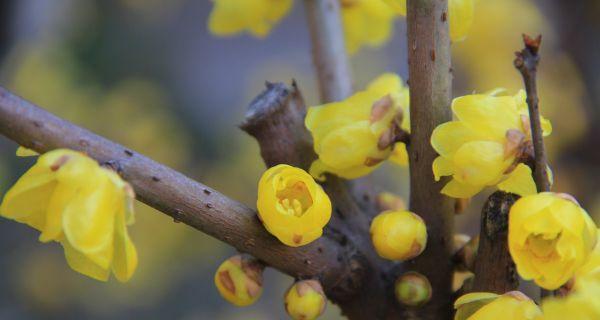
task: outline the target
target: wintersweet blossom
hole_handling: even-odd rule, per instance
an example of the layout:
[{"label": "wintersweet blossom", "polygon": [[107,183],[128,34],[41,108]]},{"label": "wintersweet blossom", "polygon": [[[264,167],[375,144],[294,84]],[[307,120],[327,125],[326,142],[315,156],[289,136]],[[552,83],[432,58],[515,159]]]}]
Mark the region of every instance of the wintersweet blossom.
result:
[{"label": "wintersweet blossom", "polygon": [[293,0],[254,0],[250,1],[242,0],[213,0],[214,6],[208,21],[208,26],[211,33],[220,36],[231,36],[245,31],[258,38],[264,38],[269,34],[272,28],[284,17],[288,14],[293,4]]},{"label": "wintersweet blossom", "polygon": [[253,304],[261,296],[263,288],[262,286],[264,265],[255,259],[246,256],[236,255],[224,261],[219,267],[215,273],[214,279],[215,285],[222,297],[231,303],[237,306],[247,306]]},{"label": "wintersweet blossom", "polygon": [[316,280],[302,280],[297,282],[289,288],[285,295],[285,309],[292,319],[297,320],[313,320],[319,317],[324,311],[327,303],[327,299],[320,283]]},{"label": "wintersweet blossom", "polygon": [[383,258],[391,260],[407,260],[415,257],[422,253],[426,246],[427,240],[427,233],[426,226],[421,217],[409,211],[385,211],[375,217],[370,227],[370,231],[372,242],[377,253]]},{"label": "wintersweet blossom", "polygon": [[[106,281],[112,272],[119,281],[129,281],[137,266],[137,255],[136,250],[128,234],[127,227],[134,222],[133,205],[134,196],[133,189],[114,172],[101,166],[94,160],[81,153],[65,149],[59,149],[41,155],[34,166],[26,172],[6,194],[0,206],[0,215],[28,225],[40,231],[39,241],[44,242],[56,241],[62,244],[67,262],[72,269],[95,279]],[[20,154],[24,154],[24,149],[21,149]]]},{"label": "wintersweet blossom", "polygon": [[389,158],[395,148],[406,154],[405,145],[395,142],[394,136],[399,128],[408,128],[408,89],[403,85],[400,77],[391,73],[386,73],[371,82],[366,89],[355,94],[343,101],[330,103],[309,108],[305,121],[305,125],[311,133],[314,143],[314,149],[319,157],[311,166],[310,173],[317,179],[325,179],[323,173],[328,172],[347,179],[353,179],[366,175],[378,167],[381,162]]},{"label": "wintersweet blossom", "polygon": [[[453,176],[441,192],[455,198],[469,198],[489,186],[495,186],[504,191],[524,195],[536,193],[536,188],[529,167],[520,162],[532,153],[530,122],[525,92],[521,90],[514,96],[498,96],[499,89],[487,94],[475,94],[455,98],[452,103],[452,110],[457,120],[439,125],[432,133],[431,144],[439,155],[433,163],[433,171],[436,181],[443,176]],[[550,135],[552,128],[550,122],[542,117],[543,135]]]},{"label": "wintersweet blossom", "polygon": [[321,236],[323,227],[327,224],[331,216],[332,207],[329,197],[307,172],[301,169],[284,164],[280,164],[269,169],[264,173],[259,182],[257,203],[258,215],[266,229],[283,243],[289,246],[297,247],[310,243]]},{"label": "wintersweet blossom", "polygon": [[582,267],[587,260],[596,244],[597,238],[597,229],[589,215],[568,195],[546,192],[521,198],[512,206],[509,215],[509,226],[508,243],[510,253],[516,265],[519,275],[526,280],[534,280],[537,285],[549,290],[554,290],[566,283],[574,274],[578,268]]},{"label": "wintersweet blossom", "polygon": [[[449,31],[451,40],[455,42],[464,40],[466,37],[470,29],[474,19],[475,3],[478,0],[448,0],[449,13],[447,19],[449,19]],[[399,15],[404,16],[406,15],[406,0],[385,0]]]},{"label": "wintersweet blossom", "polygon": [[342,19],[344,30],[346,49],[349,54],[355,54],[362,46],[379,47],[388,42],[392,33],[396,16],[387,4],[382,0],[340,0]]},{"label": "wintersweet blossom", "polygon": [[469,293],[462,296],[455,301],[454,306],[456,311],[454,320],[495,320],[500,319],[523,320],[534,320],[541,316],[541,312],[539,308],[529,297],[518,291],[512,291],[501,295],[485,292],[479,292]]}]

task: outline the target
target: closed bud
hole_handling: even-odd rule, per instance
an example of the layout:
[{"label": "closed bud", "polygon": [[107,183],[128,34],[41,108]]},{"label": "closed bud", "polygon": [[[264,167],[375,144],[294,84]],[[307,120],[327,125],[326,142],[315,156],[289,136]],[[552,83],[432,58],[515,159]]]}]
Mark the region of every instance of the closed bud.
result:
[{"label": "closed bud", "polygon": [[217,288],[222,297],[231,303],[237,306],[247,306],[252,304],[259,298],[262,293],[262,274],[265,267],[259,261],[253,258],[240,255],[236,255],[223,262],[216,271],[214,280]]},{"label": "closed bud", "polygon": [[315,319],[321,315],[324,311],[326,306],[327,300],[320,283],[316,280],[303,280],[297,282],[289,288],[285,295],[285,309],[292,319],[299,320],[310,320]]},{"label": "closed bud", "polygon": [[430,300],[432,293],[432,288],[428,279],[422,274],[415,272],[408,272],[397,278],[395,285],[395,294],[398,301],[403,304],[409,306],[419,306],[425,304]]},{"label": "closed bud", "polygon": [[425,249],[427,241],[427,231],[424,221],[417,215],[409,211],[386,211],[376,216],[371,225],[370,230],[372,242],[378,254],[385,259],[401,261],[411,259],[419,255]]}]

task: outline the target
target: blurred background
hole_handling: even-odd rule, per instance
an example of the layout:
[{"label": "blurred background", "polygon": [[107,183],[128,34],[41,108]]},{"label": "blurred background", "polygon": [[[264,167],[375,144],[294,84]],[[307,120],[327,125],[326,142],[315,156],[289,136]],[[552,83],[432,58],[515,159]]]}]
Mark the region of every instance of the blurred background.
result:
[{"label": "blurred background", "polygon": [[[218,39],[207,32],[207,19],[213,3],[205,0],[0,0],[0,85],[60,116],[163,162],[254,208],[257,181],[264,169],[256,143],[237,127],[249,102],[263,89],[265,80],[288,82],[295,78],[310,106],[318,103],[303,5],[297,0],[291,13],[280,22],[266,39],[260,40],[245,35]],[[123,285],[113,280],[103,284],[68,269],[59,244],[40,244],[37,232],[24,225],[0,218],[0,319],[285,319],[282,295],[293,279],[268,269],[264,294],[256,305],[241,309],[228,305],[213,286],[213,275],[220,262],[236,252],[231,248],[138,203],[136,224],[129,228],[141,259],[133,280]],[[600,223],[600,58],[600,2],[596,0],[479,0],[474,25],[466,41],[453,44],[454,96],[504,87],[513,93],[522,86],[519,74],[512,66],[513,52],[521,48],[521,33],[544,34],[539,80],[541,108],[554,125],[554,131],[547,141],[555,177],[555,190],[572,193]],[[380,48],[363,49],[351,58],[355,87],[359,89],[382,72],[393,71],[407,79],[405,20],[398,17],[391,42]],[[35,160],[14,157],[17,145],[0,136],[0,196]],[[390,191],[407,196],[407,169],[386,163],[372,177]],[[458,217],[457,229],[472,236],[478,232],[480,207],[485,194],[473,200],[467,212]],[[339,319],[339,309],[330,305],[324,319]]]}]

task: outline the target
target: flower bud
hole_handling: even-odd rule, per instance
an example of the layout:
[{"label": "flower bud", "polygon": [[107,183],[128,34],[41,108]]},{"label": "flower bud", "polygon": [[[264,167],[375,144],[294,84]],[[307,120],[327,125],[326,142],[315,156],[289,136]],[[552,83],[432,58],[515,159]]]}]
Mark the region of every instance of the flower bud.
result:
[{"label": "flower bud", "polygon": [[322,234],[322,229],[328,222],[331,216],[331,203],[329,197],[307,172],[301,169],[287,165],[281,164],[267,170],[259,181],[257,206],[259,217],[266,229],[283,243],[289,246],[295,247],[307,244],[319,238]]},{"label": "flower bud", "polygon": [[512,291],[501,295],[485,292],[475,292],[464,295],[455,301],[454,306],[456,311],[454,320],[481,320],[504,319],[512,319],[533,320],[538,318],[542,314],[538,306],[532,300],[522,293],[518,291]]},{"label": "flower bud", "polygon": [[409,306],[417,306],[425,304],[430,300],[432,293],[432,288],[428,279],[423,275],[417,272],[408,272],[397,278],[395,285],[395,294],[398,301],[403,304]]},{"label": "flower bud", "polygon": [[370,228],[372,242],[378,254],[383,258],[391,260],[399,260],[401,261],[411,259],[419,255],[425,249],[427,240],[427,231],[424,221],[417,215],[409,211],[385,211],[374,218]]},{"label": "flower bud", "polygon": [[516,265],[519,275],[526,280],[534,280],[537,285],[549,290],[555,290],[564,284],[575,274],[576,270],[584,265],[596,245],[597,237],[597,229],[594,223],[587,213],[575,202],[560,194],[547,192],[520,198],[512,207],[509,214],[509,229],[508,242],[511,255]]},{"label": "flower bud", "polygon": [[247,306],[252,304],[262,295],[262,274],[265,267],[259,261],[253,258],[240,255],[236,255],[226,260],[220,265],[215,274],[214,280],[217,288],[222,297],[231,303],[237,306]]},{"label": "flower bud", "polygon": [[377,197],[377,205],[379,210],[383,211],[390,210],[394,210],[399,211],[406,210],[406,205],[404,200],[400,197],[392,193],[388,192],[380,192]]},{"label": "flower bud", "polygon": [[292,319],[299,320],[310,320],[315,319],[321,315],[324,311],[326,306],[327,300],[320,283],[316,280],[303,280],[297,282],[289,288],[285,295],[285,309]]}]

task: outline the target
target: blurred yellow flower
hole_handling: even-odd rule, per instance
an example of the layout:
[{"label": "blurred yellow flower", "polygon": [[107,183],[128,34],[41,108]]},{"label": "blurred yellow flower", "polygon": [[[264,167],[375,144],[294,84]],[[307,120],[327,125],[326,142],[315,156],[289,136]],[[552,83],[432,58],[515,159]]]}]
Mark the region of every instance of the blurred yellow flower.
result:
[{"label": "blurred yellow flower", "polygon": [[[436,181],[442,176],[453,176],[441,192],[455,198],[469,198],[488,186],[497,185],[499,189],[521,195],[535,194],[536,188],[529,167],[519,162],[522,157],[532,151],[531,142],[530,123],[525,94],[522,90],[514,96],[495,96],[499,89],[487,94],[476,94],[455,98],[452,103],[452,110],[457,120],[439,125],[432,133],[431,144],[440,156],[434,160],[432,167]],[[546,136],[550,134],[552,129],[550,122],[542,117],[542,127]]]},{"label": "blurred yellow flower", "polygon": [[543,300],[542,305],[543,316],[537,320],[562,320],[566,319],[589,320],[593,320],[600,319],[600,278],[595,278],[585,282],[581,282],[569,295],[563,298],[547,298]]},{"label": "blurred yellow flower", "polygon": [[[450,36],[452,41],[461,41],[465,39],[470,29],[474,19],[475,3],[478,0],[448,0],[449,14],[448,13],[449,27]],[[402,16],[406,16],[406,0],[385,0],[393,9],[397,13]]]},{"label": "blurred yellow flower", "polygon": [[215,273],[214,279],[215,285],[222,297],[231,303],[237,306],[247,306],[253,304],[261,296],[263,288],[262,286],[264,266],[254,258],[238,255],[228,259],[221,264]]},{"label": "blurred yellow flower", "polygon": [[542,314],[539,308],[529,297],[518,291],[512,291],[501,295],[485,292],[477,292],[466,294],[457,299],[454,304],[456,311],[454,320],[495,320],[500,319],[523,320],[531,320],[536,319]]},{"label": "blurred yellow flower", "polygon": [[128,234],[126,226],[133,223],[133,189],[114,172],[100,166],[92,159],[79,152],[63,149],[58,149],[40,156],[36,164],[20,178],[5,196],[0,207],[0,215],[28,225],[42,232],[38,240],[43,242],[56,241],[61,243],[64,249],[66,260],[72,269],[95,279],[106,281],[112,271],[119,281],[129,281],[137,266],[137,252]]},{"label": "blurred yellow flower", "polygon": [[382,0],[341,0],[341,7],[342,21],[344,28],[346,48],[349,54],[355,54],[362,46],[379,47],[388,42],[393,31],[395,15],[388,5]]},{"label": "blurred yellow flower", "polygon": [[296,282],[292,287],[290,287],[285,295],[285,309],[292,319],[297,320],[313,320],[319,317],[324,311],[326,306],[327,300],[320,283],[316,280],[304,280]]},{"label": "blurred yellow flower", "polygon": [[322,229],[329,221],[332,209],[329,197],[307,172],[301,169],[284,164],[280,164],[269,169],[264,173],[259,182],[257,203],[258,215],[266,229],[283,243],[289,246],[295,247],[307,244],[319,238],[322,234]]},{"label": "blurred yellow flower", "polygon": [[393,260],[399,260],[401,261],[411,259],[422,253],[426,246],[427,240],[427,232],[425,223],[419,216],[409,211],[384,211],[375,217],[371,223],[370,230],[372,242],[379,256],[386,259]]},{"label": "blurred yellow flower", "polygon": [[262,38],[266,37],[269,33],[272,27],[280,21],[291,9],[293,2],[292,0],[255,0],[251,1],[243,0],[213,0],[214,6],[209,18],[208,25],[210,32],[218,36],[231,36],[246,31],[255,37]]},{"label": "blurred yellow flower", "polygon": [[508,239],[510,253],[516,265],[519,275],[526,280],[534,280],[537,285],[549,290],[554,290],[566,283],[574,274],[576,270],[586,262],[596,244],[597,236],[597,229],[594,223],[585,211],[568,195],[546,192],[521,198],[512,206],[509,216],[509,232]]},{"label": "blurred yellow flower", "polygon": [[[325,180],[324,173],[328,172],[347,179],[354,179],[368,174],[391,155],[394,148],[394,136],[397,126],[407,130],[409,126],[408,105],[408,89],[403,85],[400,77],[390,72],[382,75],[369,84],[366,90],[358,92],[345,100],[340,102],[335,102],[309,108],[305,121],[306,126],[311,133],[313,138],[315,151],[319,157],[311,166],[310,173],[317,179]],[[401,152],[406,153],[404,145],[398,142],[397,147]]]}]

